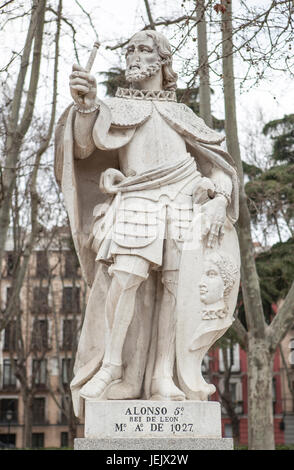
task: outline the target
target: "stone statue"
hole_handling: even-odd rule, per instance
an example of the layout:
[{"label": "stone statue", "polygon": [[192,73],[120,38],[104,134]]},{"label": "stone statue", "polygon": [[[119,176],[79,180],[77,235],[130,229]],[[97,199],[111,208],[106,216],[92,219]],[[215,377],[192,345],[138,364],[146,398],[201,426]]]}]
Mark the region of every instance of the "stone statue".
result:
[{"label": "stone statue", "polygon": [[137,399],[164,400],[207,399],[215,387],[206,383],[201,374],[201,363],[204,355],[216,339],[221,336],[232,323],[239,282],[239,250],[234,224],[238,217],[238,179],[232,158],[220,145],[224,138],[209,127],[185,105],[177,102],[175,93],[177,76],[172,67],[171,48],[166,38],[158,32],[149,30],[135,34],[128,43],[126,54],[126,79],[131,87],[118,89],[115,97],[101,101],[96,96],[96,80],[87,69],[74,65],[70,80],[70,90],[74,102],[61,116],[56,131],[55,173],[62,190],[76,249],[84,275],[91,289],[77,353],[73,380],[71,384],[75,413],[80,417],[84,399],[112,400]]}]

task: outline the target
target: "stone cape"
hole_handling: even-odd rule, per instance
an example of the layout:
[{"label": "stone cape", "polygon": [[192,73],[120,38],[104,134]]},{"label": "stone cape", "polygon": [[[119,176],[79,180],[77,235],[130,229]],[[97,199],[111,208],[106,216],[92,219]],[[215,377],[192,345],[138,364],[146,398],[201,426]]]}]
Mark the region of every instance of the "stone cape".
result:
[{"label": "stone cape", "polygon": [[[220,168],[231,177],[233,185],[232,201],[228,210],[228,217],[233,223],[238,217],[238,177],[231,158],[220,146],[223,137],[210,129],[184,104],[164,101],[113,98],[100,103],[99,113],[93,129],[93,139],[97,147],[87,159],[74,159],[73,122],[75,111],[72,106],[65,111],[59,120],[56,131],[55,154],[55,176],[61,186],[69,218],[74,244],[81,266],[83,275],[91,289],[79,343],[74,370],[74,378],[71,385],[75,414],[81,417],[83,411],[79,393],[80,387],[99,370],[104,353],[104,305],[110,281],[106,266],[95,262],[96,253],[88,248],[87,243],[91,229],[94,207],[99,203],[107,202],[109,195],[103,194],[99,189],[100,174],[108,168],[119,168],[117,150],[128,143],[132,139],[137,127],[143,124],[150,116],[154,106],[171,127],[184,137],[188,152],[196,158],[198,167],[203,176],[208,176],[212,165]],[[157,333],[155,300],[160,294],[161,289],[160,276],[154,270],[139,289],[137,299],[134,318],[129,328],[123,354],[125,365],[124,380],[130,383],[140,381],[143,385],[144,392],[142,396],[147,400],[150,396],[150,386],[155,355],[155,341]],[[177,367],[181,367],[178,360]]]}]

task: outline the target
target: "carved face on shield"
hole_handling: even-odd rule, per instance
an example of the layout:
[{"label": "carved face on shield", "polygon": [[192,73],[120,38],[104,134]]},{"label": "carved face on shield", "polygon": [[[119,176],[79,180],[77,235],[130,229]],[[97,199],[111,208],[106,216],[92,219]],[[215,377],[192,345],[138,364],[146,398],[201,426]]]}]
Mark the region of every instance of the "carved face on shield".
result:
[{"label": "carved face on shield", "polygon": [[207,259],[204,263],[204,268],[202,276],[199,284],[200,296],[200,300],[205,304],[212,304],[224,298],[224,289],[225,287],[224,282],[221,276],[220,270],[216,263],[211,259]]},{"label": "carved face on shield", "polygon": [[205,306],[202,312],[202,319],[208,319],[222,318],[226,315],[228,307],[228,297],[236,280],[238,270],[234,263],[229,256],[223,253],[211,252],[206,257],[204,262],[203,273],[199,285],[200,300]]}]

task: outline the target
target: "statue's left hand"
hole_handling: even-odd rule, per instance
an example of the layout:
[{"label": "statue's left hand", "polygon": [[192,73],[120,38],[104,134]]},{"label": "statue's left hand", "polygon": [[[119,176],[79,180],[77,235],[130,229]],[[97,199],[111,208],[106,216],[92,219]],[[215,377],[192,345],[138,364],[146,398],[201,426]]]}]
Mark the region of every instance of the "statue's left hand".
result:
[{"label": "statue's left hand", "polygon": [[203,238],[207,236],[207,248],[213,248],[218,240],[220,241],[224,234],[223,227],[226,220],[226,213],[227,201],[225,197],[221,195],[217,195],[215,198],[210,200],[201,206],[201,211],[203,215],[202,220],[202,225],[201,230]]}]

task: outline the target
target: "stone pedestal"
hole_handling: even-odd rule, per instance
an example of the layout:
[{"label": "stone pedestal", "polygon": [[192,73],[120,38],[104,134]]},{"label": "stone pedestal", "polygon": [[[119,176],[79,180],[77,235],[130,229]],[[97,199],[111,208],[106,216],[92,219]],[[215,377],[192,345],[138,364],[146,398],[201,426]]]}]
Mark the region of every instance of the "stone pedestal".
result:
[{"label": "stone pedestal", "polygon": [[75,440],[75,450],[82,450],[167,450],[171,449],[184,450],[213,450],[233,450],[233,439],[222,439],[221,434],[221,411],[219,402],[187,401],[148,401],[140,400],[118,401],[103,401],[87,400],[85,404],[85,438]]}]

